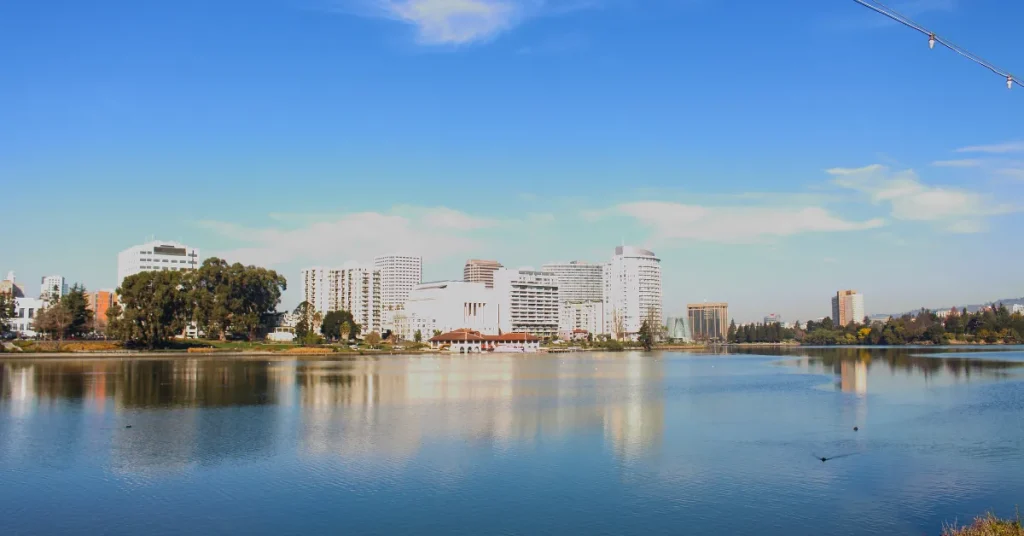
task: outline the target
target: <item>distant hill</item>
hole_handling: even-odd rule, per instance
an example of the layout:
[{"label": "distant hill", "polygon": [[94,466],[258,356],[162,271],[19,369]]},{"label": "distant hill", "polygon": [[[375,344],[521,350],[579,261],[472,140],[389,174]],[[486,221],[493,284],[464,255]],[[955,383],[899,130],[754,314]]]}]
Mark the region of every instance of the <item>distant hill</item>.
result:
[{"label": "distant hill", "polygon": [[[958,310],[962,310],[965,306],[969,312],[975,312],[984,307],[995,304],[1000,304],[1009,307],[1015,304],[1020,304],[1024,305],[1024,297],[1018,298],[1007,298],[981,304],[955,305]],[[870,315],[870,318],[874,320],[876,319],[883,320],[891,316],[896,317],[902,316],[905,314],[916,314],[920,309],[894,314],[882,314]],[[932,311],[947,311],[955,306],[953,305],[942,307],[928,308]]]}]

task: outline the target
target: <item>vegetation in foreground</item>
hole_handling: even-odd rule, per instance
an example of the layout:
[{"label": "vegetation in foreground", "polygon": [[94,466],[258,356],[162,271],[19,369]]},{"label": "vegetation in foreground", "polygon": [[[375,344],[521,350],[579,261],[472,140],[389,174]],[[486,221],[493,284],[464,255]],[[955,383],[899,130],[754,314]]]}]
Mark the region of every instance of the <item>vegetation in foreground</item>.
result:
[{"label": "vegetation in foreground", "polygon": [[959,526],[955,525],[946,527],[943,532],[943,536],[1024,536],[1024,532],[1019,515],[1013,520],[1006,520],[998,518],[994,515],[990,513],[985,516],[977,518],[972,524],[965,526]]},{"label": "vegetation in foreground", "polygon": [[803,326],[798,320],[792,329],[776,324],[753,324],[738,326],[733,322],[728,329],[728,342],[733,344],[754,343],[778,343],[794,341],[807,345],[877,345],[892,346],[910,344],[1024,344],[1024,315],[1012,313],[1002,304],[971,313],[965,309],[954,311],[943,319],[928,310],[922,310],[915,315],[909,314],[891,318],[884,322],[871,320],[866,317],[863,322],[852,322],[846,326],[837,326],[827,317],[820,321],[809,321]]}]

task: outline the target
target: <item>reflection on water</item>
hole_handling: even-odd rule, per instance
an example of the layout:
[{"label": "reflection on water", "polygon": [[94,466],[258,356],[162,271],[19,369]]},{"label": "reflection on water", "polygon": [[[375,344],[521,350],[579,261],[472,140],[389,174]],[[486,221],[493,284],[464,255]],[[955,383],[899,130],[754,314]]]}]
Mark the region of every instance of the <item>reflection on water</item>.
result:
[{"label": "reflection on water", "polygon": [[[118,433],[116,437],[133,438],[130,449],[113,444],[115,452],[132,456],[130,466],[187,464],[207,438],[196,432],[203,424],[198,409],[270,406],[281,410],[253,412],[248,418],[248,428],[261,428],[263,436],[293,425],[298,432],[300,451],[313,455],[334,453],[342,456],[389,457],[392,461],[412,458],[427,439],[436,438],[506,445],[535,441],[540,436],[557,436],[581,429],[602,430],[612,450],[626,460],[656,449],[663,429],[664,411],[660,393],[663,361],[634,355],[597,365],[593,361],[499,357],[471,360],[443,357],[367,361],[254,361],[229,359],[13,361],[0,365],[4,410],[12,416],[30,418],[42,408],[66,403],[81,406],[83,420],[96,413],[118,416],[140,410],[179,410],[174,412],[147,411],[145,435],[136,431]],[[231,456],[231,447],[244,448],[246,456],[271,447],[274,442],[255,436],[246,442],[225,442],[218,457]],[[228,435],[226,428],[237,427],[237,420],[222,420],[217,435]],[[278,421],[276,427],[253,425],[252,418]],[[133,418],[115,418],[118,425]]]},{"label": "reflection on water", "polygon": [[[630,534],[677,533],[682,525],[692,534],[916,534],[941,532],[942,523],[992,509],[1007,516],[1024,492],[1024,364],[962,349],[936,358],[919,355],[936,349],[795,349],[745,349],[742,355],[663,353],[461,357],[433,356],[342,361],[241,359],[105,360],[13,360],[0,362],[0,509],[6,532],[77,534],[241,533],[530,534]],[[822,464],[816,455],[856,454]]]}]

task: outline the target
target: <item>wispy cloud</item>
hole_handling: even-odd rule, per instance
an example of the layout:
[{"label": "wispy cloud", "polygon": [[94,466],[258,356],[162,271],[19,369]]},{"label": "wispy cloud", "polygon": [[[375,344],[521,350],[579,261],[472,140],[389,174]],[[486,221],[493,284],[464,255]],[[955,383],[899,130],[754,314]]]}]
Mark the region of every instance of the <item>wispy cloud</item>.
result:
[{"label": "wispy cloud", "polygon": [[798,207],[794,208],[743,206],[704,206],[658,201],[640,202],[621,204],[602,211],[590,211],[583,214],[584,218],[594,219],[618,215],[630,217],[653,231],[655,240],[689,240],[730,243],[747,243],[767,238],[791,236],[804,233],[857,231],[880,227],[885,224],[884,220],[850,221],[837,216],[820,207]]},{"label": "wispy cloud", "polygon": [[350,0],[362,7],[355,12],[398,21],[415,27],[418,43],[425,45],[462,45],[488,41],[529,19],[540,16],[561,14],[594,6],[596,1],[582,0]]},{"label": "wispy cloud", "polygon": [[900,220],[933,222],[946,231],[965,233],[985,230],[987,217],[1014,212],[1017,208],[1008,204],[997,203],[991,196],[956,188],[929,186],[923,183],[914,170],[892,171],[886,166],[876,164],[860,168],[835,168],[827,171],[838,186],[867,194],[873,203],[890,205],[892,217]]},{"label": "wispy cloud", "polygon": [[987,145],[980,145],[963,147],[956,150],[959,153],[973,153],[1002,154],[1024,152],[1024,141],[1014,141],[1010,142]]},{"label": "wispy cloud", "polygon": [[934,161],[931,165],[936,167],[959,168],[973,168],[982,166],[983,161],[978,159],[955,159],[951,160],[944,160]]},{"label": "wispy cloud", "polygon": [[497,219],[473,215],[446,207],[422,207],[402,205],[385,212],[357,212],[333,214],[317,214],[306,220],[299,215],[275,214],[270,224],[260,227],[247,226],[229,222],[210,220],[199,221],[197,225],[235,244],[234,248],[216,253],[231,261],[272,266],[295,262],[336,265],[349,261],[365,262],[377,255],[395,251],[407,252],[435,260],[470,252],[482,247],[482,232],[508,231],[527,234],[554,222],[554,216],[542,213],[531,213],[520,219]]},{"label": "wispy cloud", "polygon": [[1024,180],[1024,168],[1019,167],[1015,167],[1011,168],[1009,167],[1007,168],[1003,168],[996,170],[996,173],[1000,175],[1020,180]]}]

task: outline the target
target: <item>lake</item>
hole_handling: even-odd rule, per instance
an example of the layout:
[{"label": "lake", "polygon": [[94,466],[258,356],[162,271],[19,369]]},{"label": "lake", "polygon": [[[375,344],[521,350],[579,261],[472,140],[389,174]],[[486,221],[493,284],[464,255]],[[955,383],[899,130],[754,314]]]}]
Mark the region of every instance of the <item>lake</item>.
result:
[{"label": "lake", "polygon": [[1008,517],[1024,497],[1024,350],[994,352],[960,349],[744,349],[737,354],[625,353],[466,357],[426,356],[333,361],[233,358],[0,360],[0,517],[5,534],[578,534],[939,535],[944,522],[963,521],[989,510]]}]

